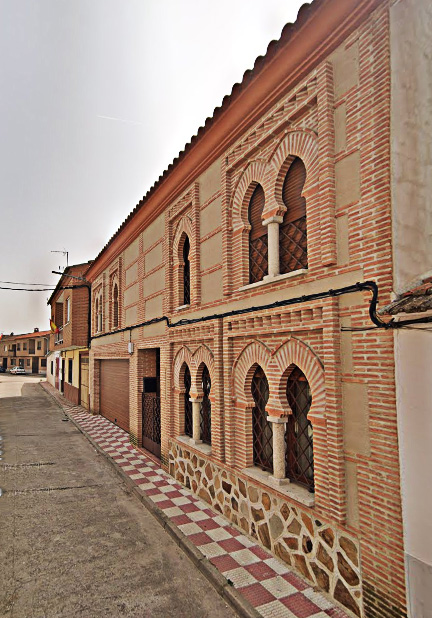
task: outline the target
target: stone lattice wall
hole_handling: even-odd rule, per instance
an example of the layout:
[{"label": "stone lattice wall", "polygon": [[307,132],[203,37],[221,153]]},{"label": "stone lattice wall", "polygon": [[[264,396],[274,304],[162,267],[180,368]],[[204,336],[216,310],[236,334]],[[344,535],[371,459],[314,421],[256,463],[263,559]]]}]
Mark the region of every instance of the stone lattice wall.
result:
[{"label": "stone lattice wall", "polygon": [[186,486],[279,558],[291,566],[320,589],[330,594],[335,600],[358,616],[362,616],[362,595],[358,541],[334,525],[319,518],[312,510],[301,507],[270,488],[263,488],[251,479],[226,470],[185,445],[173,441],[170,448],[169,469],[173,477]]}]

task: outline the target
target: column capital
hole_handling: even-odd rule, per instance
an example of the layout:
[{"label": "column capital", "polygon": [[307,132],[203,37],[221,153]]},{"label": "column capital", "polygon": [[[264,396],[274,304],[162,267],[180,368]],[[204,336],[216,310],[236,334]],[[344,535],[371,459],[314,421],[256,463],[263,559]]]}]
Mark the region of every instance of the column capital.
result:
[{"label": "column capital", "polygon": [[279,417],[268,415],[267,417],[267,421],[272,423],[275,424],[285,424],[288,422],[288,418],[287,416]]},{"label": "column capital", "polygon": [[283,221],[283,217],[278,215],[274,215],[269,217],[268,217],[263,220],[262,223],[266,226],[272,223],[274,223],[281,224]]}]

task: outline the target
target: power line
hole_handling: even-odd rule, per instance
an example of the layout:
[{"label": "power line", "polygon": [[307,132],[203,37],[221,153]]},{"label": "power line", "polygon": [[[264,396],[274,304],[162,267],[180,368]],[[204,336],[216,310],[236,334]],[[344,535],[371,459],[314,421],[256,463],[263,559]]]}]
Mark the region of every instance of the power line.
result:
[{"label": "power line", "polygon": [[39,292],[44,291],[52,291],[56,289],[54,287],[50,288],[38,288],[40,289],[32,288],[19,288],[5,287],[1,287],[0,285],[0,290],[4,290],[23,291]]},{"label": "power line", "polygon": [[21,282],[4,281],[0,281],[1,284],[21,285],[41,286],[49,286],[54,284],[31,283]]}]

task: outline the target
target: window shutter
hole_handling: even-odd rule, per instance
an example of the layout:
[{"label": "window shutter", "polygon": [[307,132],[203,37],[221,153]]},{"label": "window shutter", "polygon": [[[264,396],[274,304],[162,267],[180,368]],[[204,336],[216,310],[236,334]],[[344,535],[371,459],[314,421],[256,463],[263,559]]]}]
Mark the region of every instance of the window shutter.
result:
[{"label": "window shutter", "polygon": [[305,200],[301,195],[306,178],[306,169],[303,162],[300,158],[296,157],[289,168],[284,181],[282,192],[282,197],[284,205],[287,207],[287,211],[284,217],[284,223],[294,221],[298,219],[306,214],[306,204]]}]

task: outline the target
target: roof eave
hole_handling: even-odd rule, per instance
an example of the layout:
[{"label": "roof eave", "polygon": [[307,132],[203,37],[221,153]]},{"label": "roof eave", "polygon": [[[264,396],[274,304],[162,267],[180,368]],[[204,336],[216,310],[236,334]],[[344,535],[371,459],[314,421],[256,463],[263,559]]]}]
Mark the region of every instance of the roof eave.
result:
[{"label": "roof eave", "polygon": [[265,57],[257,59],[254,69],[245,73],[242,83],[234,86],[231,95],[224,98],[221,108],[216,109],[213,118],[207,121],[190,143],[136,207],[96,258],[87,273],[87,279],[92,282],[139,234],[142,230],[161,214],[170,202],[185,191],[196,178],[287,92],[291,89],[344,40],[383,0],[315,0],[311,6],[302,7],[296,22],[285,27],[280,42],[271,42]]}]

